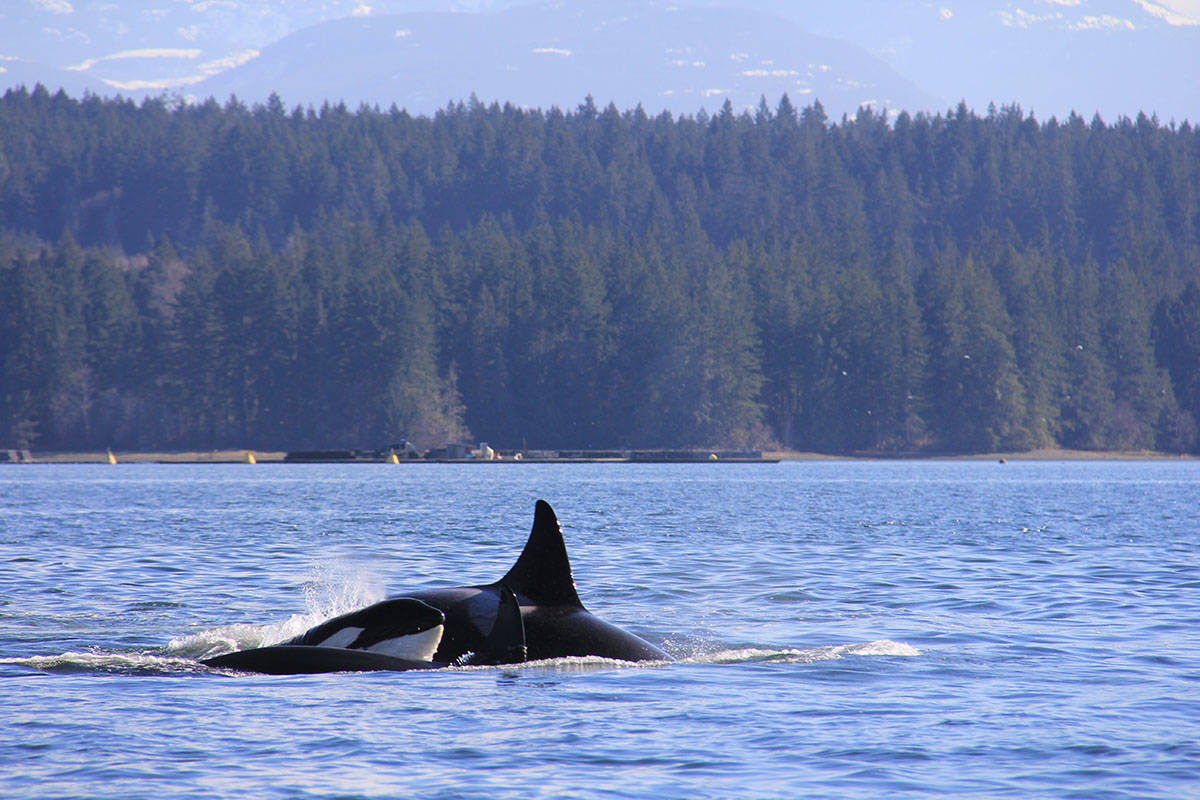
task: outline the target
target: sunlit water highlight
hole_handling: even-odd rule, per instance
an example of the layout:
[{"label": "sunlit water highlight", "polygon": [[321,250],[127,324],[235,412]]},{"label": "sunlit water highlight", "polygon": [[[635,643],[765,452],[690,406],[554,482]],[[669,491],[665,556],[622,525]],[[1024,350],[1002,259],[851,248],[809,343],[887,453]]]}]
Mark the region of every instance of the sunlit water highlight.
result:
[{"label": "sunlit water highlight", "polygon": [[[1200,798],[1200,463],[818,463],[766,465],[439,465],[9,466],[0,471],[0,797],[903,797]],[[581,597],[593,612],[664,647],[677,661],[642,665],[584,658],[417,673],[267,677],[207,670],[196,659],[230,650],[282,641],[327,618],[407,589],[490,581],[504,573],[523,545],[537,497],[549,499],[562,519]]]}]

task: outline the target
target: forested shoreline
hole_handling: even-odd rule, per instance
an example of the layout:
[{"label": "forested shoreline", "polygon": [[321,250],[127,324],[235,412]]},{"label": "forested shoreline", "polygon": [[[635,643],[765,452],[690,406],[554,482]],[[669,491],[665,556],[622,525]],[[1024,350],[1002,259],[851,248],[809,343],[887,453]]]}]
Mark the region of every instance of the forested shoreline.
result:
[{"label": "forested shoreline", "polygon": [[890,117],[869,111],[831,122],[818,104],[797,110],[786,97],[755,112],[657,116],[585,102],[569,112],[461,102],[427,118],[393,109],[199,103],[74,98],[37,87],[0,97],[0,446],[57,449],[296,448],[376,445],[406,437],[426,447],[471,436],[504,448],[773,447],[836,453],[979,452],[1060,446],[1075,449],[1197,451],[1200,414],[1200,130],[1151,118],[1037,120],[1016,107]]}]

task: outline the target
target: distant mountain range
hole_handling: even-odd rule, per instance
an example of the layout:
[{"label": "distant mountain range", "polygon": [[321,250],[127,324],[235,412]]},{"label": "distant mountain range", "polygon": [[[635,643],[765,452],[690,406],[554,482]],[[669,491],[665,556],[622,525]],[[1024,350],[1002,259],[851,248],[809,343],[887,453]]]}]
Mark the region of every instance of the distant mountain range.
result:
[{"label": "distant mountain range", "polygon": [[943,110],[963,99],[974,108],[1013,102],[1041,116],[1099,112],[1107,118],[1147,110],[1164,120],[1200,119],[1200,0],[848,0],[837,4],[808,0],[572,0],[535,4],[519,0],[122,0],[7,0],[0,9],[0,87],[39,82],[78,95],[85,91],[139,97],[167,92],[188,97],[262,101],[275,91],[287,105],[320,105],[325,100],[400,106],[421,114],[472,96],[530,106],[573,107],[590,93],[597,103],[686,113],[719,108],[727,98],[739,109],[755,106],[763,95],[773,107],[785,91],[798,107],[819,98],[834,118],[866,104],[892,109]]},{"label": "distant mountain range", "polygon": [[607,0],[527,6],[490,14],[427,13],[344,19],[306,28],[264,49],[258,58],[194,86],[199,95],[259,97],[267,86],[278,92],[286,103],[319,103],[326,98],[402,107],[425,114],[474,92],[483,102],[510,100],[520,105],[573,107],[590,94],[600,106],[614,101],[622,109],[642,104],[647,111],[717,109],[728,99],[738,108],[754,107],[764,95],[773,106],[785,92],[803,105],[819,97],[829,109],[852,111],[863,104],[901,108],[927,107],[938,102],[865,50],[841,41],[812,36],[794,24],[768,13]]}]

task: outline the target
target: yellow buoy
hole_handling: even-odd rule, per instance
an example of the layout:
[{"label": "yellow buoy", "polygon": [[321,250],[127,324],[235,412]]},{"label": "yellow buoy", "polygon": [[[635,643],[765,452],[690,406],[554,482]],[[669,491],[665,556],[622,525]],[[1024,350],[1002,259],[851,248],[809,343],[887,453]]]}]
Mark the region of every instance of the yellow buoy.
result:
[{"label": "yellow buoy", "polygon": [[397,455],[395,452],[391,452],[388,458],[388,463],[395,464],[399,464],[399,460]]},{"label": "yellow buoy", "polygon": [[709,458],[709,460],[713,461],[717,461],[718,460],[718,456],[714,453],[710,453]]},{"label": "yellow buoy", "polygon": [[253,452],[248,450],[246,453],[246,463],[251,464],[256,464],[257,462]]},{"label": "yellow buoy", "polygon": [[107,463],[115,465],[117,464],[117,460],[113,452],[112,452],[110,448],[107,452]]}]

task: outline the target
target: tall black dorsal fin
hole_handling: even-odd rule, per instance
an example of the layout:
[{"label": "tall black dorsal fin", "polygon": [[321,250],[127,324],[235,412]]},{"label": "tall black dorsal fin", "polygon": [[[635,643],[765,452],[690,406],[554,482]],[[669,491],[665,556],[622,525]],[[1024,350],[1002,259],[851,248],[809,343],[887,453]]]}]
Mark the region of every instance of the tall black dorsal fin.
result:
[{"label": "tall black dorsal fin", "polygon": [[531,534],[519,558],[500,582],[507,585],[516,593],[536,605],[565,605],[583,607],[576,590],[560,526],[552,507],[543,500],[537,500]]}]

